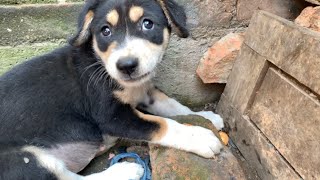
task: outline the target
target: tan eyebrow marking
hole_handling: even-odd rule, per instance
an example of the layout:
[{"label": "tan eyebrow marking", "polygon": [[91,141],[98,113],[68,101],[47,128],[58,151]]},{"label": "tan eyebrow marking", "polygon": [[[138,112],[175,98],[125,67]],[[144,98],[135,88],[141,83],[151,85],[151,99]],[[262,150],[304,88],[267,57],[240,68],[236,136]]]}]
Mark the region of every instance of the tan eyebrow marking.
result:
[{"label": "tan eyebrow marking", "polygon": [[107,22],[109,22],[112,26],[116,26],[119,20],[119,16],[118,12],[114,9],[113,10],[109,12],[106,16]]},{"label": "tan eyebrow marking", "polygon": [[144,9],[142,7],[138,6],[132,6],[129,11],[129,17],[132,22],[136,22],[142,17],[144,13]]}]

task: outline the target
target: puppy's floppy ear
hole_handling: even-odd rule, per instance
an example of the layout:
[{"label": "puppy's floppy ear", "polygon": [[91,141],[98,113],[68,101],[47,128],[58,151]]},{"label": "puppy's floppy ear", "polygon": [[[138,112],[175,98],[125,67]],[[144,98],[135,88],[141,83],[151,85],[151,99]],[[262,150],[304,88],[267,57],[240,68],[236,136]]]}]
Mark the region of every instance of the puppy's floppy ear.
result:
[{"label": "puppy's floppy ear", "polygon": [[189,36],[189,32],[186,26],[186,15],[183,7],[178,4],[173,0],[157,0],[163,10],[164,13],[169,22],[170,25],[176,32],[180,37],[185,38]]},{"label": "puppy's floppy ear", "polygon": [[92,21],[94,17],[94,11],[98,4],[98,0],[87,0],[82,11],[79,16],[78,21],[78,31],[76,35],[69,40],[69,43],[73,46],[80,46],[85,43],[90,39],[91,35],[90,28]]}]

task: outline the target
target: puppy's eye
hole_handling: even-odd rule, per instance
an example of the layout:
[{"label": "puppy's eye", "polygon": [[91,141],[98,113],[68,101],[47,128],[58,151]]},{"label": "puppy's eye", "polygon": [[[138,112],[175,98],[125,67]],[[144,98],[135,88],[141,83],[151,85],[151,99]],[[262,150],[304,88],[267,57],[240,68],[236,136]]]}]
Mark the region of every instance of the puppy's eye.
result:
[{"label": "puppy's eye", "polygon": [[143,24],[142,22],[143,26],[143,30],[149,30],[153,29],[154,25],[154,24],[151,20],[147,19],[143,20]]},{"label": "puppy's eye", "polygon": [[111,35],[112,34],[110,28],[107,26],[105,26],[101,29],[102,35],[107,37]]}]

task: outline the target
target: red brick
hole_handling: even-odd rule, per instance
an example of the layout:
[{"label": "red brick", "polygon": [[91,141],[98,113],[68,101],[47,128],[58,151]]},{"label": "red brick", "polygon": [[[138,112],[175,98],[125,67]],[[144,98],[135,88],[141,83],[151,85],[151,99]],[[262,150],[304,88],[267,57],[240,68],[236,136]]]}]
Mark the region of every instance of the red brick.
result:
[{"label": "red brick", "polygon": [[320,32],[320,6],[316,7],[308,7],[303,10],[300,15],[296,18],[295,23],[301,26],[312,29],[313,30]]},{"label": "red brick", "polygon": [[305,0],[308,2],[315,4],[320,5],[320,0]]},{"label": "red brick", "polygon": [[244,39],[244,33],[230,33],[217,42],[210,48],[208,50],[200,61],[197,71],[198,76],[201,78],[204,83],[226,83],[229,75],[233,66],[233,64],[239,51]]}]

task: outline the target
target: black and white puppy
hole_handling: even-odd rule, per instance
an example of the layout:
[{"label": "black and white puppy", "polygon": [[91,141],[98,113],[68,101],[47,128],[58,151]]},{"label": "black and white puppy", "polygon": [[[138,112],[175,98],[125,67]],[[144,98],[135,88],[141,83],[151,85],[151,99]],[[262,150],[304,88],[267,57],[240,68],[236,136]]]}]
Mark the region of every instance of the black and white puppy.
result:
[{"label": "black and white puppy", "polygon": [[[23,63],[0,77],[0,180],[39,179],[65,179],[69,180],[88,179],[139,179],[143,172],[142,166],[132,163],[120,163],[102,172],[85,177],[75,174],[86,166],[96,156],[104,152],[113,145],[118,138],[124,138],[149,142],[192,152],[209,159],[219,152],[222,146],[217,137],[209,130],[195,126],[184,126],[167,117],[178,115],[198,114],[208,119],[219,129],[223,128],[223,122],[219,115],[209,112],[194,112],[156,89],[150,82],[156,67],[161,61],[168,44],[171,28],[181,37],[187,37],[186,16],[182,7],[172,0],[87,0],[79,19],[79,29],[77,35],[71,40],[69,45]],[[145,114],[136,109],[142,110],[151,114]]]}]

